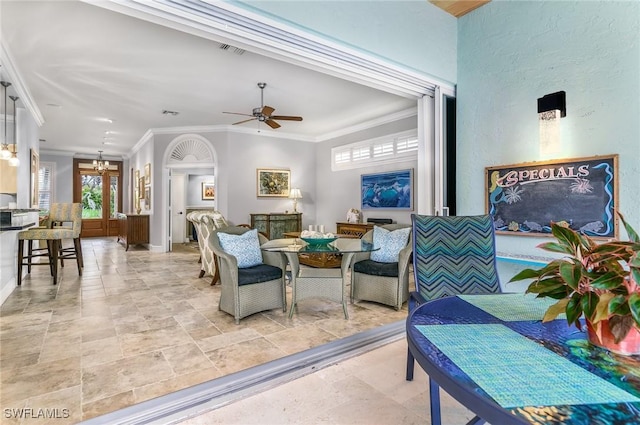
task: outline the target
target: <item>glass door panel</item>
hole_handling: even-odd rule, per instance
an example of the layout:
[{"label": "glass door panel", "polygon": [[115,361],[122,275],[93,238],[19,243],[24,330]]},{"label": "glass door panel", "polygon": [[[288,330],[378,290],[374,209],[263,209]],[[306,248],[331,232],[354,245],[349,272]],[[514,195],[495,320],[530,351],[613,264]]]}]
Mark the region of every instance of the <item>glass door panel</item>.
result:
[{"label": "glass door panel", "polygon": [[122,165],[122,161],[110,161],[109,168],[101,174],[94,169],[90,160],[82,159],[74,159],[74,202],[81,202],[83,207],[82,237],[107,236],[117,236],[118,230],[117,213],[122,211],[122,179],[120,171]]},{"label": "glass door panel", "polygon": [[85,174],[81,176],[82,194],[82,199],[83,211],[82,215],[83,219],[103,219],[103,197],[102,176],[97,174],[93,175]]}]

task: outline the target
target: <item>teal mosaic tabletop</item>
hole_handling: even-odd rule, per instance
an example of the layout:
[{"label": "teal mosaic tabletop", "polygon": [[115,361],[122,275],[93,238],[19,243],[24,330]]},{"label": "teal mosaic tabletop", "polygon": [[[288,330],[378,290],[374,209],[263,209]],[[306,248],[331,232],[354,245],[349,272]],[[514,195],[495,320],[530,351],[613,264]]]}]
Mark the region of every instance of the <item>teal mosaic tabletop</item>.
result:
[{"label": "teal mosaic tabletop", "polygon": [[[534,294],[514,293],[508,293],[497,296],[475,295],[459,295],[458,297],[465,301],[503,321],[513,321],[542,320],[547,309],[558,301],[550,298],[536,298]],[[565,319],[566,315],[560,314],[557,319]]]},{"label": "teal mosaic tabletop", "polygon": [[[418,325],[414,327],[434,344],[480,387],[502,407],[600,404],[631,402],[640,402],[640,399],[634,396],[501,324],[450,324],[446,325]],[[492,297],[484,297],[485,300],[504,298],[504,296]]]}]

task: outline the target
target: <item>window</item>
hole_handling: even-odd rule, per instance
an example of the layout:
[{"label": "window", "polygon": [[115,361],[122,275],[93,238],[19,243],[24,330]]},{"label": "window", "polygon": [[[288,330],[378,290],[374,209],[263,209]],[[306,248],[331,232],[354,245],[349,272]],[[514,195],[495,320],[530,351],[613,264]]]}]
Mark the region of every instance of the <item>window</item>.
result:
[{"label": "window", "polygon": [[38,180],[38,209],[48,211],[54,198],[53,190],[55,186],[54,182],[55,170],[55,163],[51,162],[40,162]]},{"label": "window", "polygon": [[405,161],[409,159],[417,159],[418,147],[417,130],[410,130],[373,139],[333,148],[331,152],[332,158],[332,171],[359,168],[376,164]]}]

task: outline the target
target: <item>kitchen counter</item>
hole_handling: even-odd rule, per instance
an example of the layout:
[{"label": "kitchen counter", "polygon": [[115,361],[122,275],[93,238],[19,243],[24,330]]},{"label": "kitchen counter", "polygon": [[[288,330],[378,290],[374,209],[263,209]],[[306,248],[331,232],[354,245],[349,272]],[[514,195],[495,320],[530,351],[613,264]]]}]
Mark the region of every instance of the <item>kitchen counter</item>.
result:
[{"label": "kitchen counter", "polygon": [[[3,271],[0,274],[0,303],[3,303],[11,293],[17,287],[17,257],[18,235],[20,231],[37,225],[39,220],[39,209],[12,209],[2,208],[0,212],[4,216],[0,225],[0,269]],[[26,273],[25,267],[24,273]]]},{"label": "kitchen counter", "polygon": [[0,232],[8,231],[13,230],[22,230],[36,225],[36,222],[29,222],[29,223],[21,225],[14,226],[10,225],[0,225]]}]

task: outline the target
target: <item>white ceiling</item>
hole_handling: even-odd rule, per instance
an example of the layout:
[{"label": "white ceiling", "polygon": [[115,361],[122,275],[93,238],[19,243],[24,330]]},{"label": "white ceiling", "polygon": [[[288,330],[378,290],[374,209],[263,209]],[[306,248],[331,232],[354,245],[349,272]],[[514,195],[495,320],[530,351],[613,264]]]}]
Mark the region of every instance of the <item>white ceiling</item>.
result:
[{"label": "white ceiling", "polygon": [[[46,121],[40,129],[40,149],[95,154],[100,148],[107,155],[126,155],[148,129],[173,127],[229,125],[244,117],[221,113],[227,111],[250,114],[253,108],[260,106],[260,91],[256,83],[265,81],[264,103],[276,108],[275,115],[299,115],[304,117],[303,122],[279,121],[282,127],[276,131],[260,123],[260,131],[300,136],[301,140],[314,140],[328,134],[415,107],[416,101],[286,63],[247,51],[240,55],[233,48],[222,50],[219,43],[78,1],[0,1],[2,41],[11,54],[14,64]],[[258,123],[254,121],[233,128],[258,129]],[[179,111],[177,116],[163,115],[162,110]],[[115,120],[111,125],[106,118]]]}]

